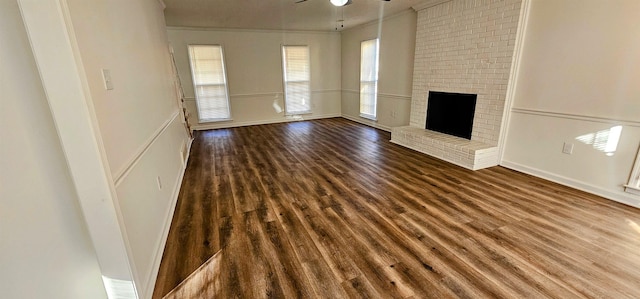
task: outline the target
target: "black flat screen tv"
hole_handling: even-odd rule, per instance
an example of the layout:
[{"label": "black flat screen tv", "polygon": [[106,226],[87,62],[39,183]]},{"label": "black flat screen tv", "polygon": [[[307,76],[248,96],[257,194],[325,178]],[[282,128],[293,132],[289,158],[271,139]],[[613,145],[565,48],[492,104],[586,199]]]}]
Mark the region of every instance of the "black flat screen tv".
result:
[{"label": "black flat screen tv", "polygon": [[471,139],[472,129],[477,97],[477,94],[467,94],[430,91],[428,99],[427,115],[425,129],[439,132],[467,139]]}]

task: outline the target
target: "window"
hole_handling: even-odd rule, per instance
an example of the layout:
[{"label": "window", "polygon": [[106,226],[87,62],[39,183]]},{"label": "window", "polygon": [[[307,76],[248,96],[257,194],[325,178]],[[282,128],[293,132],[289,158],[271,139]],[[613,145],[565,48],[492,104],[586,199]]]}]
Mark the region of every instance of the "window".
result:
[{"label": "window", "polygon": [[201,122],[210,122],[226,120],[230,120],[230,114],[227,84],[222,48],[220,45],[189,45],[189,55],[192,73],[199,120]]},{"label": "window", "polygon": [[307,46],[282,46],[283,64],[283,70],[285,94],[285,113],[289,115],[311,113],[310,92],[310,78],[309,49]]},{"label": "window", "polygon": [[640,149],[639,149],[633,169],[628,183],[625,187],[625,191],[631,193],[635,194],[640,195]]},{"label": "window", "polygon": [[361,61],[360,84],[360,116],[366,118],[375,120],[376,118],[378,70],[378,53],[379,39],[373,39],[371,40],[363,41],[361,44]]}]

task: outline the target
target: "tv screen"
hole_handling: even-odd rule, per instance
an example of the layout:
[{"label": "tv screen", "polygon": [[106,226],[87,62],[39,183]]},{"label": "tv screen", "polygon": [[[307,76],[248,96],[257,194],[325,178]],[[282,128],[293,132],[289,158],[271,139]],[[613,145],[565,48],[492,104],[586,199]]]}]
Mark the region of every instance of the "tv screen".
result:
[{"label": "tv screen", "polygon": [[472,129],[477,96],[476,94],[467,94],[430,91],[428,99],[427,115],[425,129],[435,131],[467,139],[471,139]]}]

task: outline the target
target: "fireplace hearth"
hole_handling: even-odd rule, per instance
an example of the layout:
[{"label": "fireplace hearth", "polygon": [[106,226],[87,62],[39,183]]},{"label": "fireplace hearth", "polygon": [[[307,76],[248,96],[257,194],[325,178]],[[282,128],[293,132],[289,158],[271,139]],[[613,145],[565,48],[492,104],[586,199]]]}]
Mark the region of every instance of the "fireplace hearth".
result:
[{"label": "fireplace hearth", "polygon": [[[417,11],[417,24],[410,120],[408,126],[392,127],[391,142],[464,167],[475,170],[499,165],[499,148],[508,88],[514,57],[514,48],[522,4],[521,0],[505,1],[498,0],[476,1],[452,0],[423,5]],[[450,101],[445,91],[475,98],[475,103],[462,109],[462,102],[456,100]],[[447,97],[442,102],[433,99],[435,95]],[[445,107],[432,111],[433,105]]]}]

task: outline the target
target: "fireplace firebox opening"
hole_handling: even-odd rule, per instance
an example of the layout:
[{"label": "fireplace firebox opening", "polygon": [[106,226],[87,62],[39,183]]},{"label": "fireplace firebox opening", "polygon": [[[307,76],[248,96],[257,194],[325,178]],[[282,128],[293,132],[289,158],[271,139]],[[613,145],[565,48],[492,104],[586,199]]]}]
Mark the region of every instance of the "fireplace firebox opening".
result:
[{"label": "fireplace firebox opening", "polygon": [[439,132],[471,140],[475,108],[476,106],[477,94],[448,93],[448,92],[429,91],[425,129]]}]

